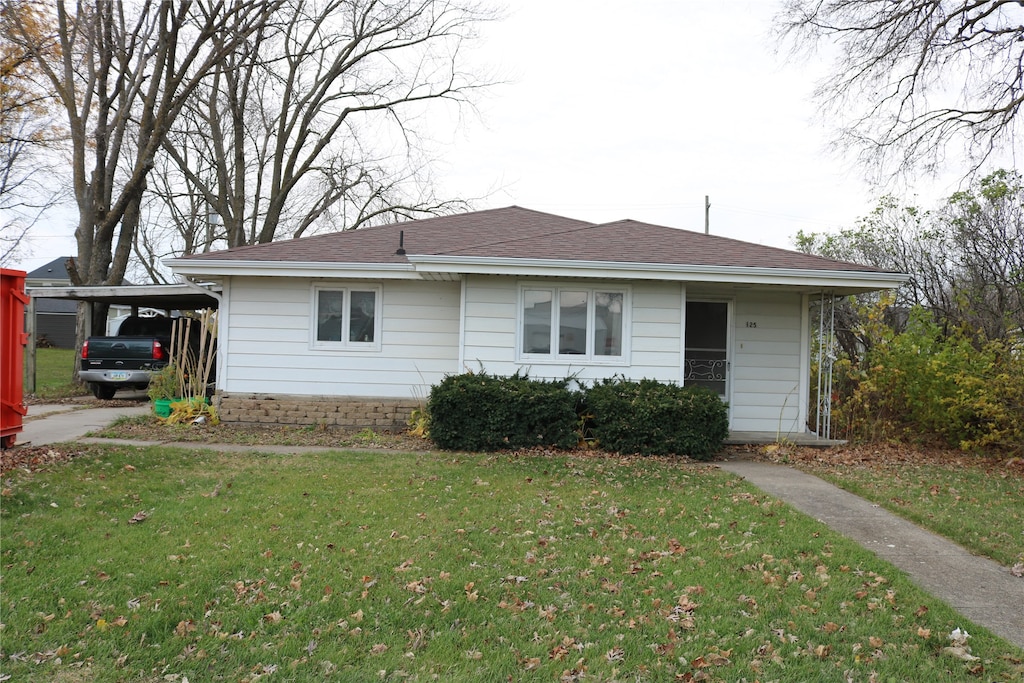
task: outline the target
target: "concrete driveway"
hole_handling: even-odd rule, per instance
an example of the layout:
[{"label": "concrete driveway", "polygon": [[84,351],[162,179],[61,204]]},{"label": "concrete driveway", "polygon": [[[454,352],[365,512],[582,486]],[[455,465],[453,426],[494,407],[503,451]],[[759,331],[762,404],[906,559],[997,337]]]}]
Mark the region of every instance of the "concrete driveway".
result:
[{"label": "concrete driveway", "polygon": [[137,401],[133,406],[109,407],[106,402],[92,399],[79,403],[30,405],[23,424],[23,430],[16,435],[15,446],[41,446],[53,443],[75,441],[90,432],[103,428],[120,417],[145,414],[150,412],[151,408],[144,392],[118,392],[117,399]]}]

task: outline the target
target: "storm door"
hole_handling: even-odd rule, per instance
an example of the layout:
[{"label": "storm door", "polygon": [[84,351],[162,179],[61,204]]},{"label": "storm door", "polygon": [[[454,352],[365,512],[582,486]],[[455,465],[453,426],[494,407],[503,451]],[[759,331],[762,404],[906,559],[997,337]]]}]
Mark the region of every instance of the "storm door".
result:
[{"label": "storm door", "polygon": [[729,306],[728,302],[688,301],[686,305],[683,381],[684,385],[694,385],[703,386],[714,391],[727,400],[728,373],[729,369],[728,342]]}]

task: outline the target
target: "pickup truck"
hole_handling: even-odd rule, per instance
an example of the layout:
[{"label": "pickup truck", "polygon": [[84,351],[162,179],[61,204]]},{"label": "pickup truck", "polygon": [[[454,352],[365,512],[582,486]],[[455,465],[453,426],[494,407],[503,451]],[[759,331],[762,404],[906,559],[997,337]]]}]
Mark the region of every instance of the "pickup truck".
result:
[{"label": "pickup truck", "polygon": [[118,389],[129,387],[144,390],[149,384],[151,372],[156,371],[168,364],[173,320],[165,317],[153,317],[147,318],[132,316],[124,320],[118,330],[117,336],[90,337],[83,343],[79,376],[82,380],[89,383],[92,392],[98,399],[111,400]]}]

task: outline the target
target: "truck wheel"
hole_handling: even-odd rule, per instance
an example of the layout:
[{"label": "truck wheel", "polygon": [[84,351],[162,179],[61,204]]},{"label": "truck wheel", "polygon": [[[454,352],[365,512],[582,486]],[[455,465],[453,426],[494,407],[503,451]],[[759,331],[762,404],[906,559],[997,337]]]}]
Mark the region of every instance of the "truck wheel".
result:
[{"label": "truck wheel", "polygon": [[106,400],[110,400],[114,398],[116,391],[116,387],[111,385],[96,383],[92,383],[92,392],[97,399]]}]

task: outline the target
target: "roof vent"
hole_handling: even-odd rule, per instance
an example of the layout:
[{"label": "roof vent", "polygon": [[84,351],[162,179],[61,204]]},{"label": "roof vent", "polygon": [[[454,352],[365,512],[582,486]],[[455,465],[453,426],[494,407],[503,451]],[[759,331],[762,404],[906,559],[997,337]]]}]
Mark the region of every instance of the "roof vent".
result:
[{"label": "roof vent", "polygon": [[400,233],[400,240],[399,247],[396,251],[395,254],[400,256],[404,256],[406,254],[406,250],[404,248],[404,229]]}]

